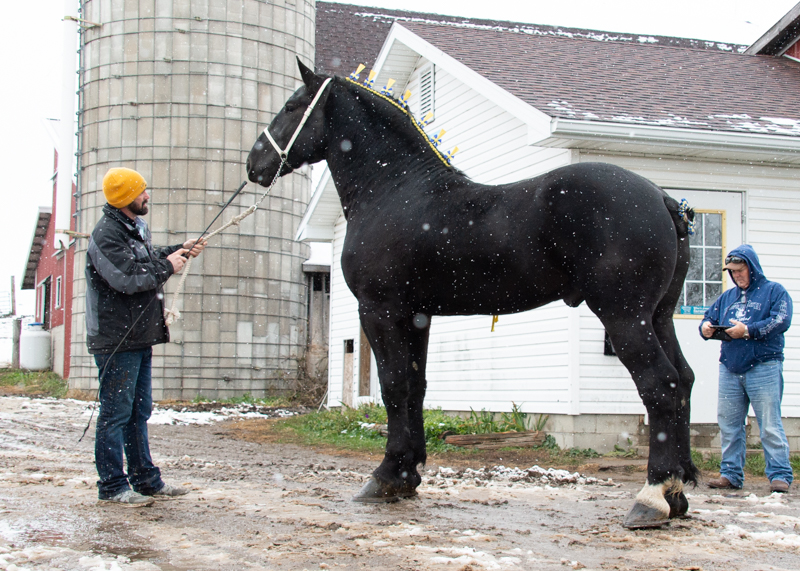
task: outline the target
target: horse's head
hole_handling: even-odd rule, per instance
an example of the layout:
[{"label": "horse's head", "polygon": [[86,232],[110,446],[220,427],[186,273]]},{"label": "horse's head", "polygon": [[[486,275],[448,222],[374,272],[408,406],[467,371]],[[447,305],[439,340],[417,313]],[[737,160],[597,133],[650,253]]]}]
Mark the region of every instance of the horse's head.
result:
[{"label": "horse's head", "polygon": [[[327,146],[324,108],[330,88],[330,79],[317,75],[298,59],[298,65],[304,85],[299,88],[288,100],[264,132],[259,136],[250,153],[246,165],[249,180],[264,186],[269,186],[282,161],[281,152],[285,151],[286,162],[281,170],[281,177],[306,163],[316,163],[323,159]],[[310,113],[304,121],[304,117],[310,109]]]}]

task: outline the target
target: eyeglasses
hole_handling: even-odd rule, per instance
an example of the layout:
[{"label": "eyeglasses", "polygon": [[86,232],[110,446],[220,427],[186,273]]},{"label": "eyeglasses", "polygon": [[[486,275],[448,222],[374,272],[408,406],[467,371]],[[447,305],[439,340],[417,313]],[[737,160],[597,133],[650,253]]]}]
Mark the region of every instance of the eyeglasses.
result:
[{"label": "eyeglasses", "polygon": [[725,265],[732,263],[739,264],[745,264],[746,260],[740,257],[734,256],[728,256],[725,260]]}]

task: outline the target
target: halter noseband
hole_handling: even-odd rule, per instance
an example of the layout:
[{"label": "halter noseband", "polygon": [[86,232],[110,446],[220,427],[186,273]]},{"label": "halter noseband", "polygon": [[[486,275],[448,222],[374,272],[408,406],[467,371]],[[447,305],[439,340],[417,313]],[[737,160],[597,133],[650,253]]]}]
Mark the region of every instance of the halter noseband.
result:
[{"label": "halter noseband", "polygon": [[269,126],[264,129],[264,134],[278,154],[282,160],[286,160],[291,149],[304,125],[321,97],[323,92],[327,86],[332,80],[332,78],[326,78],[322,85],[316,94],[314,98],[306,110],[300,122],[285,149],[281,149],[270,134],[268,130]]}]

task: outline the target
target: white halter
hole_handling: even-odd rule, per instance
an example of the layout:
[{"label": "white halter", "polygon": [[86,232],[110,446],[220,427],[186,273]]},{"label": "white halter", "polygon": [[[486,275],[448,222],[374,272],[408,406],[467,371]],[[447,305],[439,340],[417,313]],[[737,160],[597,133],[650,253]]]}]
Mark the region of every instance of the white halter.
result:
[{"label": "white halter", "polygon": [[332,78],[326,78],[322,85],[316,94],[314,98],[306,110],[300,122],[285,149],[282,150],[270,134],[268,130],[268,127],[264,129],[264,133],[271,144],[279,155],[281,159],[286,159],[302,128],[318,102],[323,92]]}]

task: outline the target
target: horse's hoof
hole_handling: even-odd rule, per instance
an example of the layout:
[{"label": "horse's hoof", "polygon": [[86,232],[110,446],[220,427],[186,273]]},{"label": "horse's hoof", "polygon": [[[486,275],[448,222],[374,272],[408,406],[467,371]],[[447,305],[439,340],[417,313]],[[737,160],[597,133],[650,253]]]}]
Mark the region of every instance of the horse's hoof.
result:
[{"label": "horse's hoof", "polygon": [[660,527],[669,521],[669,516],[662,511],[646,505],[637,501],[628,513],[624,519],[623,526],[628,529],[638,529],[655,528]]},{"label": "horse's hoof", "polygon": [[373,477],[372,477],[352,499],[354,502],[369,503],[389,503],[398,501],[402,497],[397,490],[392,489],[387,486],[383,486]]},{"label": "horse's hoof", "polygon": [[689,505],[688,500],[684,494],[681,492],[677,494],[666,493],[665,499],[670,507],[669,519],[683,517],[688,511]]}]

